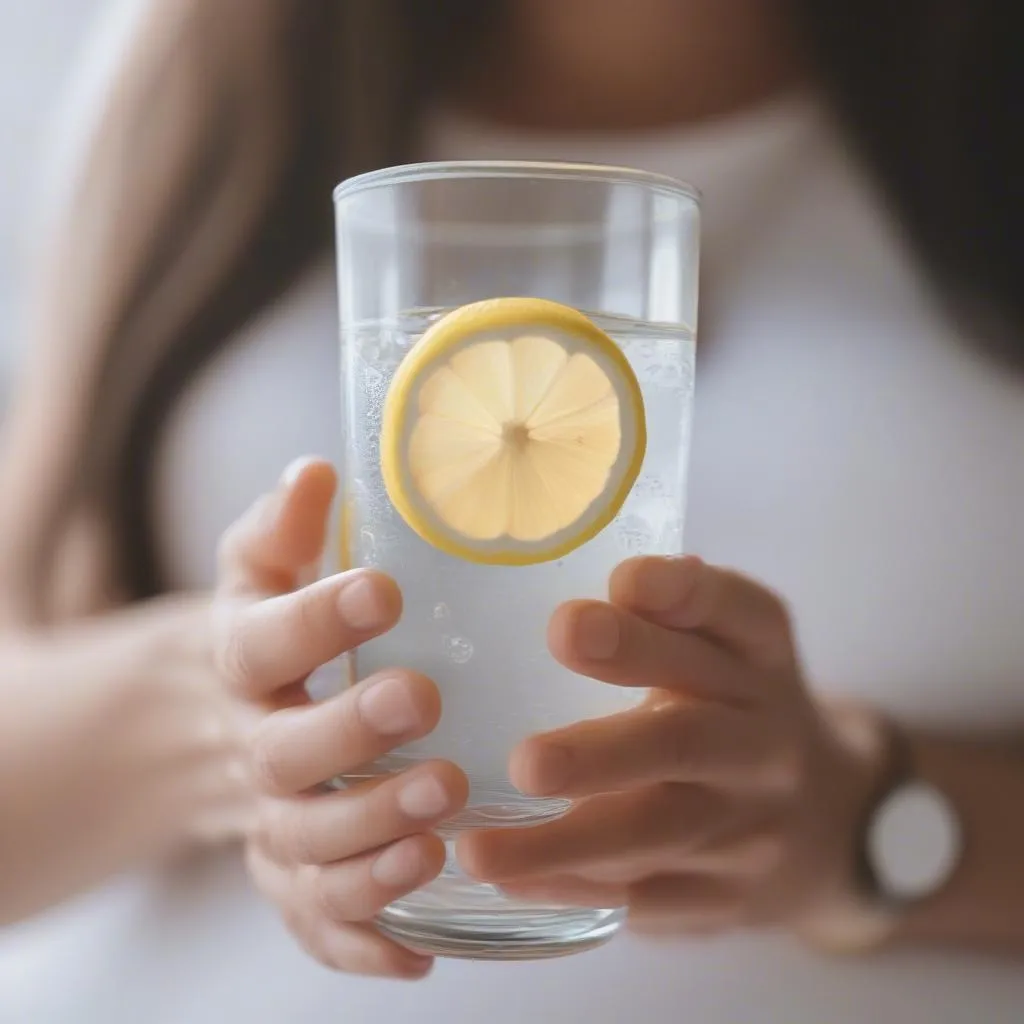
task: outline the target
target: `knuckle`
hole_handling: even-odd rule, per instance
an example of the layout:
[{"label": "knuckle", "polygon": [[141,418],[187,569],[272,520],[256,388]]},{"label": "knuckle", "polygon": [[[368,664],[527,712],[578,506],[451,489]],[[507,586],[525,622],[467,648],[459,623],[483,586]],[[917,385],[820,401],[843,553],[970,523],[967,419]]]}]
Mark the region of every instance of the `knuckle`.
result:
[{"label": "knuckle", "polygon": [[294,801],[272,799],[264,801],[261,810],[259,832],[262,843],[272,857],[279,863],[291,865],[307,865],[316,863],[314,838],[311,831],[309,816],[304,807],[296,807]]},{"label": "knuckle", "polygon": [[288,796],[291,792],[288,782],[288,759],[284,756],[283,745],[279,740],[272,716],[257,726],[250,745],[250,764],[254,780],[258,789],[271,796]]},{"label": "knuckle", "polygon": [[708,857],[719,864],[722,878],[727,878],[732,887],[755,885],[773,877],[784,858],[785,846],[781,838],[773,828],[767,827],[760,831],[738,837],[708,851]]},{"label": "knuckle", "polygon": [[304,865],[314,865],[320,862],[318,832],[310,806],[289,806],[282,823],[281,836],[282,847],[293,863]]},{"label": "knuckle", "polygon": [[319,868],[312,868],[310,884],[315,912],[321,919],[333,924],[343,924],[353,919],[348,895],[343,887],[339,885],[336,871],[329,872]]},{"label": "knuckle", "polygon": [[[342,796],[344,803],[344,815],[334,815],[331,819],[344,829],[346,848],[353,851],[349,856],[355,855],[356,845],[365,850],[376,845],[375,839],[382,834],[382,825],[399,820],[396,801],[392,798],[388,804],[384,802],[388,791],[393,788],[387,785],[380,785],[366,792],[351,789]],[[359,837],[364,841],[358,841],[355,837]]]},{"label": "knuckle", "polygon": [[647,847],[660,847],[673,844],[677,830],[674,826],[674,817],[678,815],[679,793],[681,787],[668,781],[655,784],[647,789],[643,796],[634,802],[627,829],[638,844]]},{"label": "knuckle", "polygon": [[680,804],[685,805],[685,795],[688,788],[669,781],[661,781],[650,787],[646,795],[646,799],[637,802],[638,807],[645,818],[654,818],[663,817],[673,809],[677,810]]},{"label": "knuckle", "polygon": [[268,809],[265,801],[261,801],[258,807],[258,813],[249,834],[250,849],[255,849],[264,857],[268,858],[276,864],[281,865],[282,859],[275,848],[277,833],[277,826],[274,820],[274,812]]},{"label": "knuckle", "polygon": [[353,688],[326,701],[317,711],[322,713],[318,718],[318,733],[330,734],[333,749],[343,754],[333,760],[333,772],[339,774],[356,767],[352,762],[359,753],[372,749],[377,738],[377,733],[360,715],[358,704],[358,694]]},{"label": "knuckle", "polygon": [[705,740],[706,730],[694,727],[694,712],[690,709],[677,705],[670,710],[661,711],[663,716],[661,741],[659,745],[661,758],[665,766],[674,776],[685,777],[699,774],[706,768],[709,758]]},{"label": "knuckle", "polygon": [[338,617],[334,612],[335,604],[332,591],[326,587],[310,586],[294,594],[294,627],[301,636],[312,641],[318,641],[337,633],[339,626]]},{"label": "knuckle", "polygon": [[661,811],[665,822],[665,844],[674,850],[692,852],[706,846],[714,830],[716,821],[721,821],[722,811],[717,799],[706,792],[689,786],[677,786],[665,799],[666,807]]},{"label": "knuckle", "polygon": [[214,646],[214,660],[217,673],[231,690],[242,695],[247,695],[251,689],[252,671],[251,659],[245,631],[235,617],[225,617],[219,625]]}]

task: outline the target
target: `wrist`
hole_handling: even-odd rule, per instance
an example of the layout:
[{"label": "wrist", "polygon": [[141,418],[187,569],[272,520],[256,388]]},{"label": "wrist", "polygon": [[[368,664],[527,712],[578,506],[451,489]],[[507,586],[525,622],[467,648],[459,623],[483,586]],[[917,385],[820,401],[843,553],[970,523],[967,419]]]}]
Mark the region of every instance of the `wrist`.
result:
[{"label": "wrist", "polygon": [[817,896],[793,924],[794,933],[818,948],[848,951],[875,947],[886,941],[896,925],[893,910],[870,898],[865,882],[864,839],[871,812],[903,771],[903,746],[886,719],[869,708],[849,702],[833,702],[820,707],[835,765],[834,782],[824,794],[821,818],[830,853]]},{"label": "wrist", "polygon": [[873,782],[862,804],[852,838],[845,885],[840,885],[800,930],[804,937],[819,947],[850,952],[882,945],[902,930],[906,916],[944,889],[959,865],[963,848],[963,832],[959,815],[946,793],[918,772],[916,745],[894,724],[866,709],[845,709],[832,718],[838,736],[850,752],[872,767]]}]

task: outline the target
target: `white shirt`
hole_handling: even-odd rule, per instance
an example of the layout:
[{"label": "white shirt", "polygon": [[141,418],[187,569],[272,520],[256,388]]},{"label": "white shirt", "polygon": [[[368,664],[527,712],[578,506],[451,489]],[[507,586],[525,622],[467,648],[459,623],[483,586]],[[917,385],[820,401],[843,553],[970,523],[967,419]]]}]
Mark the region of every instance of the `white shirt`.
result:
[{"label": "white shirt", "polygon": [[[997,729],[1024,723],[1024,445],[1024,392],[1020,383],[962,345],[923,284],[878,202],[813,104],[795,100],[697,131],[570,139],[512,134],[438,117],[428,134],[428,158],[558,158],[630,164],[688,179],[704,191],[704,281],[686,548],[768,580],[791,602],[811,679],[822,689],[859,695],[917,721]],[[555,1021],[662,1024],[1008,1024],[1024,1020],[1024,974],[1019,965],[949,954],[905,954],[861,961],[824,961],[777,937],[747,936],[654,947],[625,936],[596,952],[547,963],[491,964],[440,962],[429,981],[411,985],[333,975],[301,954],[271,909],[250,893],[235,856],[211,856],[186,868],[131,877],[12,932],[0,947],[0,1023],[9,1024],[273,1024]],[[209,584],[217,535],[299,453],[339,454],[336,319],[329,268],[320,268],[211,366],[177,409],[160,454],[158,493],[164,556],[180,585]]]}]

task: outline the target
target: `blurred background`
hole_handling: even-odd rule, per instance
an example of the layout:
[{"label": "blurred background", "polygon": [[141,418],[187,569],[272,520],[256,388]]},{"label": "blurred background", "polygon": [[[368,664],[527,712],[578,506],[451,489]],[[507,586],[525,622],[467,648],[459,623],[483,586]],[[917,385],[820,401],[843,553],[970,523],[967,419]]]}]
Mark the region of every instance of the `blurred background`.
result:
[{"label": "blurred background", "polygon": [[81,67],[81,57],[90,29],[104,8],[110,8],[109,0],[0,0],[0,369],[3,387],[7,389],[10,370],[18,352],[17,321],[33,207],[37,199],[48,147],[53,145],[54,120],[66,100],[71,78]]}]

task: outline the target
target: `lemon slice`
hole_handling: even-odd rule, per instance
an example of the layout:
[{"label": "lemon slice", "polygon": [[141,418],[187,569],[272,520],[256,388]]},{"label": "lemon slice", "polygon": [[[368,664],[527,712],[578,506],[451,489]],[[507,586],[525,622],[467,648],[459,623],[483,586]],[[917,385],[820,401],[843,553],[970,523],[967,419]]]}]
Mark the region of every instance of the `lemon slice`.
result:
[{"label": "lemon slice", "polygon": [[640,387],[630,365],[615,342],[579,311],[545,300],[503,297],[462,307],[436,322],[409,352],[394,375],[384,405],[381,438],[381,472],[391,501],[413,531],[442,551],[480,564],[527,565],[561,557],[591,539],[613,519],[632,487],[643,461],[646,441],[645,419]]}]

